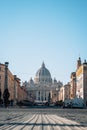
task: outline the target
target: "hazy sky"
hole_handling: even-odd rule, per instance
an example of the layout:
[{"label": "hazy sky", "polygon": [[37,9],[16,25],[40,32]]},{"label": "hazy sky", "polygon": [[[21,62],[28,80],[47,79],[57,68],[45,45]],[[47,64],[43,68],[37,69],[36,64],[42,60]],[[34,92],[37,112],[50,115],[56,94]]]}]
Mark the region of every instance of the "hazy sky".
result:
[{"label": "hazy sky", "polygon": [[13,74],[17,75],[22,81],[29,80],[31,77],[34,78],[37,71],[41,66],[43,61],[50,72],[53,79],[54,79],[54,77],[58,80],[62,81],[64,84],[70,81],[70,73],[76,70],[76,63],[79,56],[82,58],[82,63],[86,58],[87,60],[87,0],[0,0],[0,62],[3,63],[7,61],[9,62],[9,68]]}]

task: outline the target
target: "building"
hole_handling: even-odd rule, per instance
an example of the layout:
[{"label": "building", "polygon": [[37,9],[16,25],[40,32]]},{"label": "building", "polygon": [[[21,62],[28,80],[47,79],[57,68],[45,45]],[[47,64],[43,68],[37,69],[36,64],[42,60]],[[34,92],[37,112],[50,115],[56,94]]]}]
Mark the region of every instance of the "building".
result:
[{"label": "building", "polygon": [[20,83],[21,80],[15,75],[14,76],[14,80],[15,78],[14,83],[14,91],[15,95],[14,96],[14,100],[15,102],[19,102],[23,100],[27,99],[27,92],[24,86],[21,86]]},{"label": "building", "polygon": [[2,94],[2,100],[3,98],[3,93],[6,87],[7,88],[8,88],[10,95],[9,101],[10,99],[10,101],[14,101],[15,104],[18,100],[19,101],[23,100],[27,98],[27,93],[24,87],[22,85],[21,87],[20,80],[17,76],[12,74],[13,73],[9,70],[8,66],[8,62],[5,62],[5,64],[1,64],[0,62],[0,87]]},{"label": "building", "polygon": [[28,81],[30,82],[26,82],[26,81],[23,83],[24,87],[25,85],[28,92],[29,98],[30,99],[35,102],[39,103],[42,102],[40,103],[51,102],[56,102],[58,99],[58,91],[59,87],[63,85],[60,81],[58,83],[56,79],[52,80],[51,74],[50,73],[48,69],[46,68],[44,63],[42,63],[42,65],[38,71],[36,73],[34,80],[32,78]]},{"label": "building", "polygon": [[78,62],[77,60],[77,64],[76,77],[76,83],[77,81],[76,85],[77,89],[76,87],[76,95],[78,98],[82,98],[84,100],[84,104],[87,105],[87,63],[85,59],[84,63],[81,63],[81,58],[79,58]]},{"label": "building", "polygon": [[60,101],[64,101],[65,96],[64,98],[64,91],[65,93],[64,89],[65,91],[64,86],[61,86],[59,90],[59,92],[58,96],[59,96],[58,100]]},{"label": "building", "polygon": [[70,86],[71,84],[70,89],[70,99],[72,99],[76,97],[76,72],[72,72],[71,75],[71,77]]},{"label": "building", "polygon": [[0,64],[0,86],[2,94],[2,99],[3,97],[3,93],[6,87],[7,89],[8,87],[10,94],[10,100],[13,100],[14,98],[14,76],[10,71],[8,68],[8,62],[5,62],[5,64]]},{"label": "building", "polygon": [[71,88],[70,82],[65,85],[64,86],[64,99],[67,100],[65,99],[70,99],[70,86]]}]

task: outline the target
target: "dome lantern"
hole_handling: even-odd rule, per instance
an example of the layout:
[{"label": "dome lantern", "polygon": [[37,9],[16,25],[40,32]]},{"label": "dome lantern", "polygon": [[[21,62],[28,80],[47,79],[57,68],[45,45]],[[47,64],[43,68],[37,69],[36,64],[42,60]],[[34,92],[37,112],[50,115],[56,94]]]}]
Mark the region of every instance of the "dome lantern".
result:
[{"label": "dome lantern", "polygon": [[45,66],[44,61],[42,64],[42,68],[46,67]]}]

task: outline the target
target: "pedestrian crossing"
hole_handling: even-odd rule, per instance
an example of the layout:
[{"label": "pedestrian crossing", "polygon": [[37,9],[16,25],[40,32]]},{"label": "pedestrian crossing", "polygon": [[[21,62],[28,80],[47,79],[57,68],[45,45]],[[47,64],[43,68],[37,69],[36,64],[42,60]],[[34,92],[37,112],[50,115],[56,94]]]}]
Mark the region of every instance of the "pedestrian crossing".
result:
[{"label": "pedestrian crossing", "polygon": [[8,114],[4,115],[6,114],[3,112],[1,113],[0,120],[0,130],[87,130],[87,127],[85,127],[78,123],[74,121],[69,120],[65,118],[59,116],[55,114],[39,113],[31,113],[27,111],[28,112],[22,112],[24,111],[20,112],[19,111],[17,112],[18,111],[10,112],[9,110]]}]

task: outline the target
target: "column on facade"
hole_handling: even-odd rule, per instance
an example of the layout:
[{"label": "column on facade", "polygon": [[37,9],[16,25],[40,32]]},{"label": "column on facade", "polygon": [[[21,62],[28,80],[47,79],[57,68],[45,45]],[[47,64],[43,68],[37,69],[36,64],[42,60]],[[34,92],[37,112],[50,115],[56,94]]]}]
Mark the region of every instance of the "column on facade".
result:
[{"label": "column on facade", "polygon": [[46,99],[48,102],[48,96],[49,92],[47,90],[46,92]]},{"label": "column on facade", "polygon": [[40,91],[40,102],[42,99],[42,91]]},{"label": "column on facade", "polygon": [[43,91],[43,102],[45,99],[45,91]]},{"label": "column on facade", "polygon": [[38,100],[38,91],[36,91],[36,100]]},{"label": "column on facade", "polygon": [[46,100],[46,90],[44,96],[45,102]]}]

